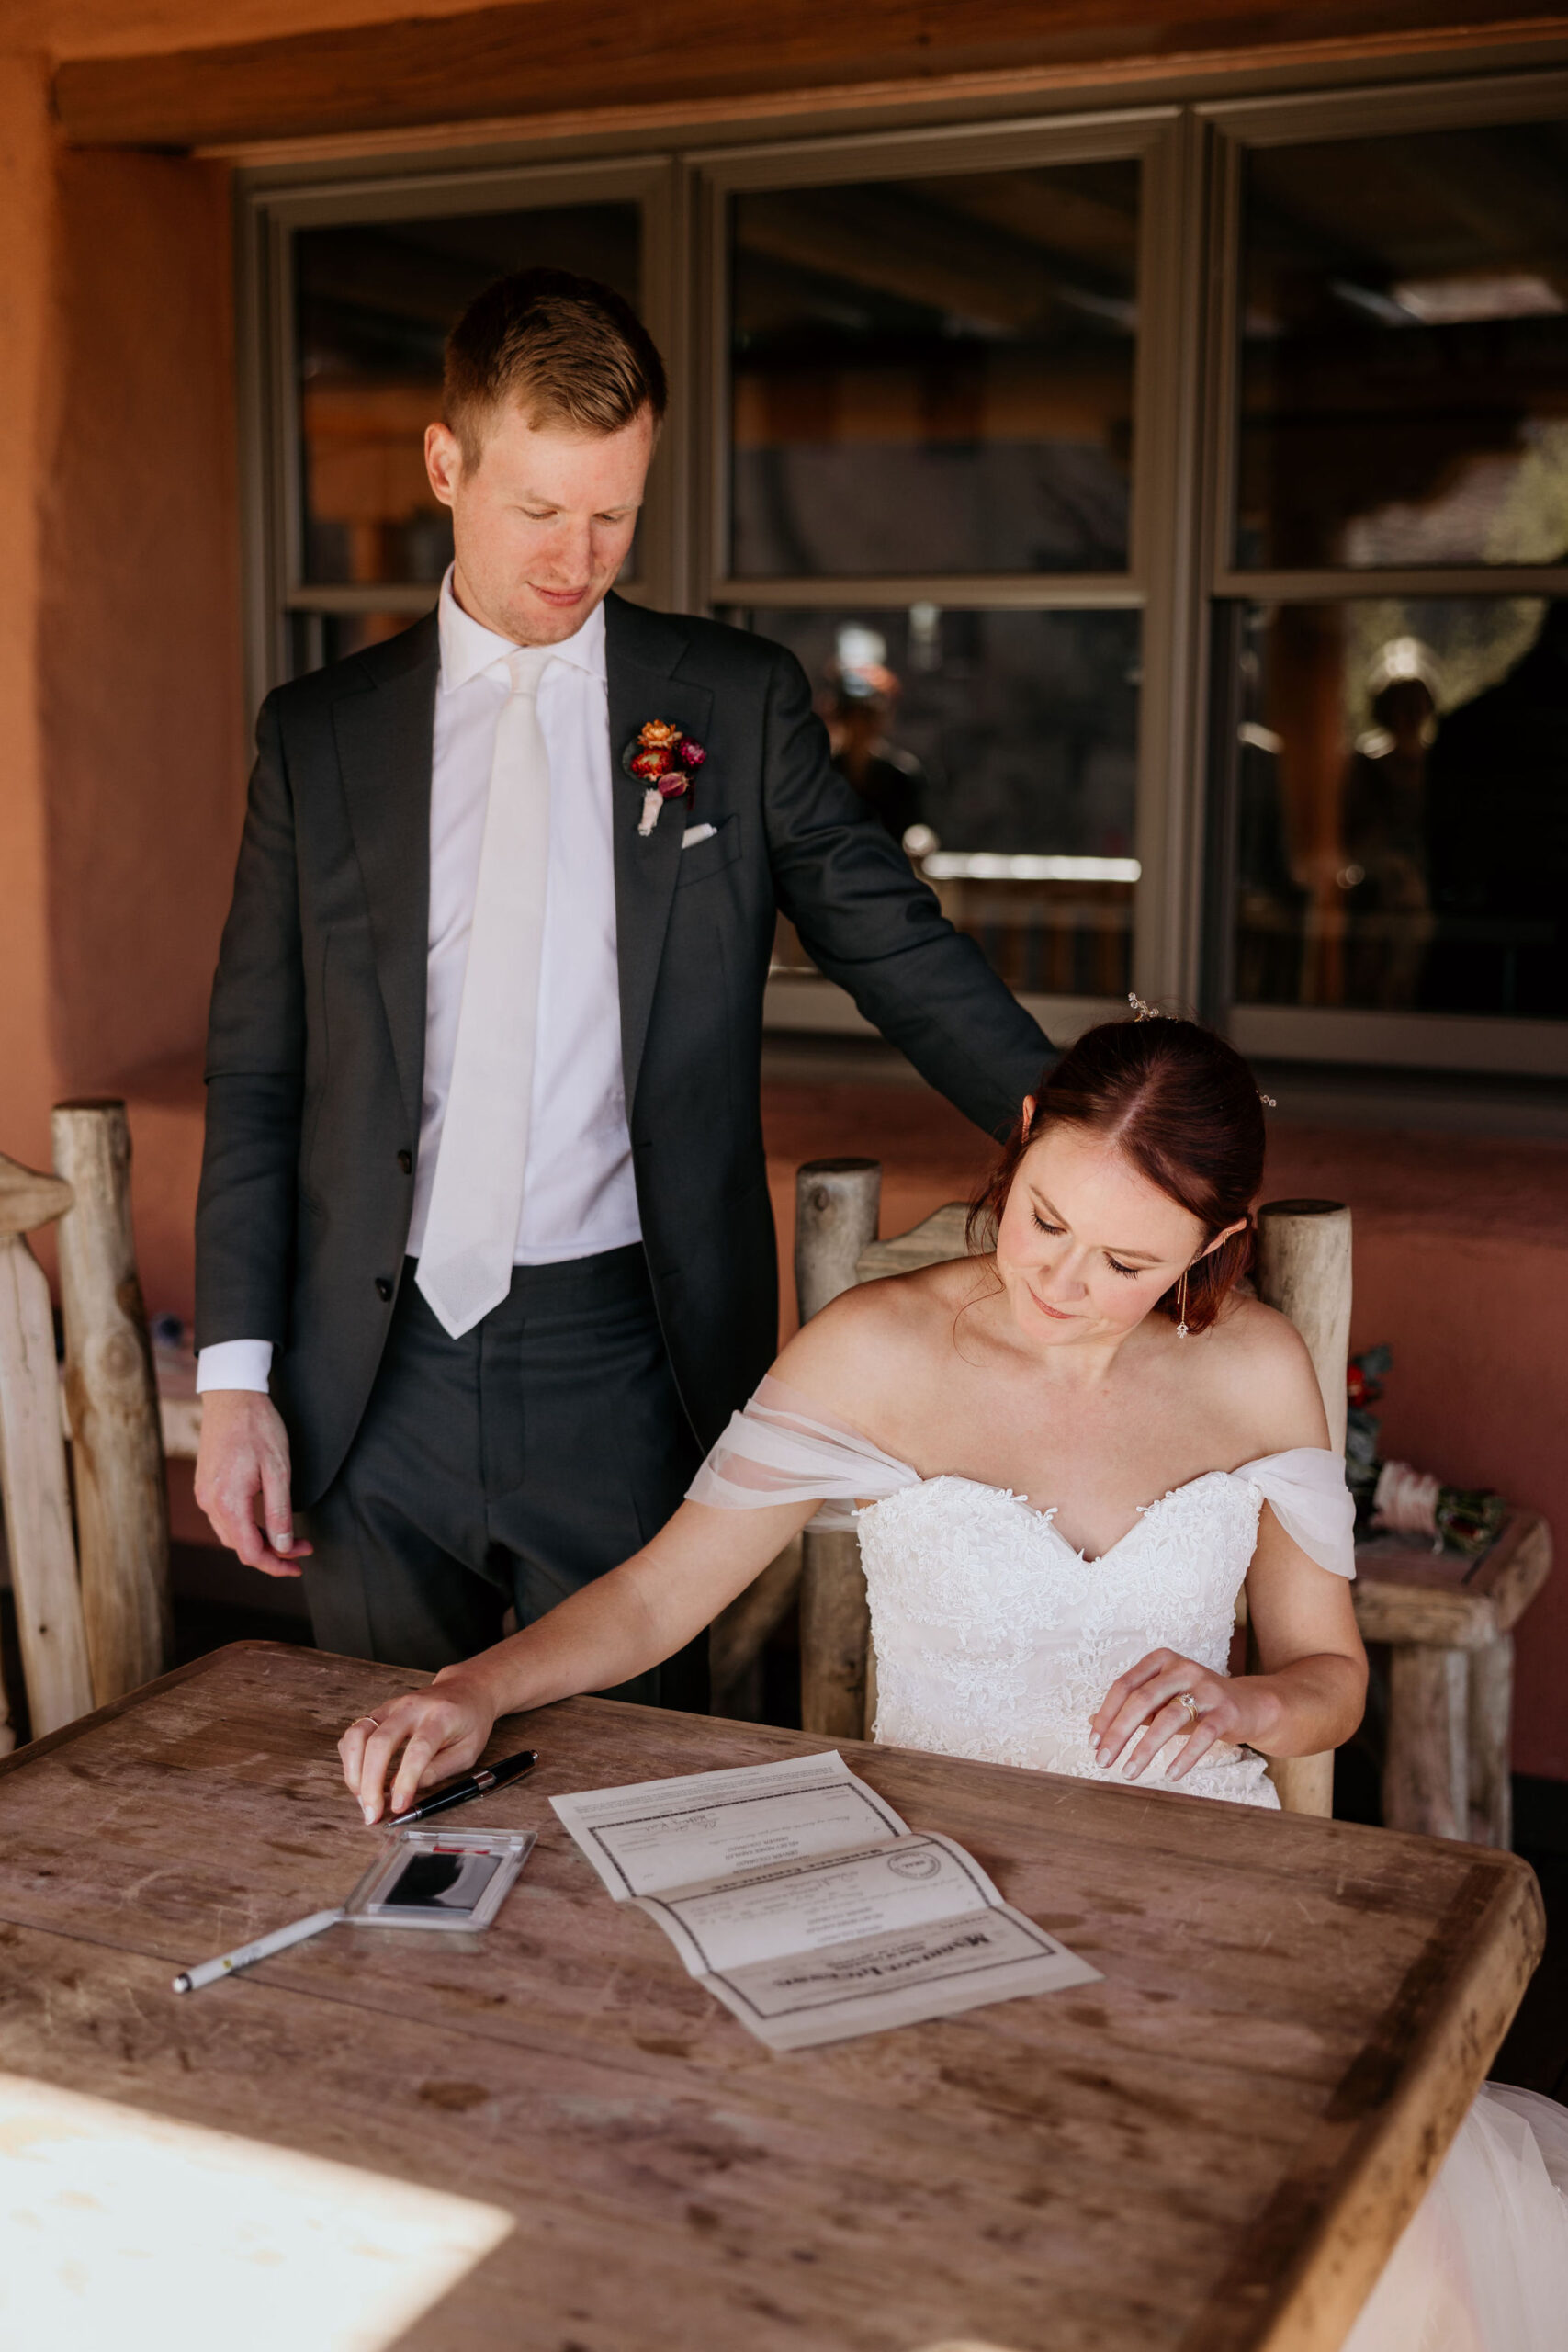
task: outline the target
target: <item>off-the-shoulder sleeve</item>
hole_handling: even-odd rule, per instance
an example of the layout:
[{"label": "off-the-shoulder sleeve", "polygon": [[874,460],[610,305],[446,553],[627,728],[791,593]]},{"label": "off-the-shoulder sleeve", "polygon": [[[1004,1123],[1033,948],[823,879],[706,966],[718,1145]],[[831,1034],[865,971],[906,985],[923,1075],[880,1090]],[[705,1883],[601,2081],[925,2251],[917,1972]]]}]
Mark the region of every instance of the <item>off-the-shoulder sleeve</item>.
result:
[{"label": "off-the-shoulder sleeve", "polygon": [[1246,1464],[1235,1475],[1258,1487],[1287,1533],[1322,1567],[1351,1580],[1356,1575],[1354,1546],[1355,1501],[1347,1485],[1343,1457],[1326,1449],[1300,1447]]},{"label": "off-the-shoulder sleeve", "polygon": [[686,1498],[714,1508],[744,1509],[817,1499],[824,1505],[811,1524],[823,1528],[849,1528],[852,1523],[853,1503],[882,1499],[919,1480],[918,1472],[881,1451],[864,1433],[770,1374],[742,1413],[735,1414],[698,1473]]}]

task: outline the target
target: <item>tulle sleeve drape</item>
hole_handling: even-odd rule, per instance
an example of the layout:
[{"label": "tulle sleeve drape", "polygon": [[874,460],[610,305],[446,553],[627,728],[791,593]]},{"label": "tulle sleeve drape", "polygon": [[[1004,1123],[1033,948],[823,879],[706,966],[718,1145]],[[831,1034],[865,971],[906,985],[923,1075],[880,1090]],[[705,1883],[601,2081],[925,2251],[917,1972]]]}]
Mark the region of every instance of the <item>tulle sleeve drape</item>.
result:
[{"label": "tulle sleeve drape", "polygon": [[1355,1578],[1354,1532],[1355,1504],[1346,1482],[1343,1458],[1327,1449],[1299,1448],[1256,1460],[1242,1466],[1235,1475],[1258,1488],[1286,1532],[1320,1566],[1348,1579]]},{"label": "tulle sleeve drape", "polygon": [[851,1528],[854,1503],[882,1499],[919,1481],[917,1471],[879,1450],[866,1435],[798,1391],[769,1374],[743,1412],[735,1414],[688,1489],[688,1499],[715,1508],[750,1509],[817,1499],[823,1506],[811,1524],[818,1528]]}]

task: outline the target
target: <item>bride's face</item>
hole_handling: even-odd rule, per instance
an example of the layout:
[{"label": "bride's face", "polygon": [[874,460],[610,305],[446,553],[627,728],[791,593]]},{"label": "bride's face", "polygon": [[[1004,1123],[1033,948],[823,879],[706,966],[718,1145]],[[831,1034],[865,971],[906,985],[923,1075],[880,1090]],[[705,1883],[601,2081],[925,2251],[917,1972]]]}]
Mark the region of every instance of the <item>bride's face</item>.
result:
[{"label": "bride's face", "polygon": [[1011,1187],[998,1227],[996,1261],[1016,1326],[1032,1344],[1050,1346],[1077,1341],[1115,1341],[1133,1329],[1203,1250],[1207,1237],[1199,1220],[1147,1181],[1111,1143],[1077,1126],[1051,1126],[1025,1155]]}]

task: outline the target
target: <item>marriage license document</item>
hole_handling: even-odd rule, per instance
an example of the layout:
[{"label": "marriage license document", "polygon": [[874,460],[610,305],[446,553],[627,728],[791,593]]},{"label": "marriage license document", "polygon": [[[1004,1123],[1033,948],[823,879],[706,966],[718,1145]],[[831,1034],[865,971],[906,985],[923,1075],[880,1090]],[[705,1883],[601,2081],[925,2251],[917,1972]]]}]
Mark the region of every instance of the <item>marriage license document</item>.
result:
[{"label": "marriage license document", "polygon": [[1002,1899],[985,1871],[951,1838],[912,1831],[834,1750],[802,1758],[556,1797],[552,1805],[613,1897],[646,1910],[667,1932],[689,1971],[771,2048],[790,2051],[999,2001],[1098,1980],[1099,1973]]}]

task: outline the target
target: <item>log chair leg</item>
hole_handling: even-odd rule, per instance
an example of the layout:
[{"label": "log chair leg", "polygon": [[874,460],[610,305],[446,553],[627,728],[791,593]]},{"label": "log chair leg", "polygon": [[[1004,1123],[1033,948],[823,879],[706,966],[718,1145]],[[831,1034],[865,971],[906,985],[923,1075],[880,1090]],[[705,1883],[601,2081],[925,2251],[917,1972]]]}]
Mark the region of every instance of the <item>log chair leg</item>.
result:
[{"label": "log chair leg", "polygon": [[1471,1841],[1506,1850],[1511,1849],[1512,1826],[1510,1753],[1514,1658],[1513,1634],[1501,1634],[1484,1646],[1465,1653],[1468,1670],[1469,1830]]},{"label": "log chair leg", "polygon": [[0,1482],[23,1671],[34,1738],[92,1709],[94,1702],[71,1513],[49,1283],[22,1237],[0,1237]]},{"label": "log chair leg", "polygon": [[1471,1828],[1467,1726],[1468,1678],[1463,1650],[1420,1644],[1396,1644],[1392,1650],[1388,1738],[1383,1777],[1383,1819],[1385,1826],[1449,1838],[1467,1838]]},{"label": "log chair leg", "polygon": [[804,1537],[804,1566],[800,1592],[802,1728],[815,1734],[859,1739],[864,1736],[865,1689],[869,1638],[869,1611],[857,1537],[853,1532],[820,1532]]}]

